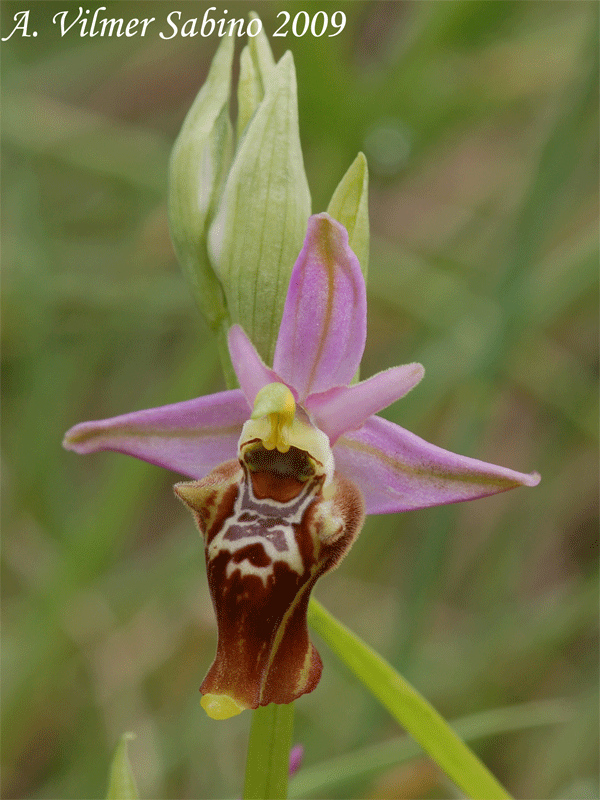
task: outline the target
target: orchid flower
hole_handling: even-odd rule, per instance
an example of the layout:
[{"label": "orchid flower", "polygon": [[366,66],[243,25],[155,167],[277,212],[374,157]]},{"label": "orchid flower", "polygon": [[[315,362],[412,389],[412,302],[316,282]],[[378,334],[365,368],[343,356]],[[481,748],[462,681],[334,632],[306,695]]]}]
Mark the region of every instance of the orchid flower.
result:
[{"label": "orchid flower", "polygon": [[218,623],[217,656],[202,685],[203,706],[209,715],[219,719],[272,702],[288,703],[318,685],[322,661],[308,638],[306,612],[310,592],[318,577],[337,565],[361,530],[364,514],[393,513],[474,499],[523,485],[534,486],[541,480],[537,473],[524,474],[440,449],[376,414],[409,391],[423,378],[424,368],[417,363],[394,367],[353,385],[366,340],[366,289],[358,260],[349,246],[347,230],[326,213],[310,217],[306,239],[292,271],[272,367],[265,364],[240,325],[229,328],[229,350],[240,388],[162,407],[76,425],[66,434],[64,446],[79,453],[109,450],[125,453],[183,474],[195,480],[175,485],[176,494],[191,508],[205,542],[208,580]]}]

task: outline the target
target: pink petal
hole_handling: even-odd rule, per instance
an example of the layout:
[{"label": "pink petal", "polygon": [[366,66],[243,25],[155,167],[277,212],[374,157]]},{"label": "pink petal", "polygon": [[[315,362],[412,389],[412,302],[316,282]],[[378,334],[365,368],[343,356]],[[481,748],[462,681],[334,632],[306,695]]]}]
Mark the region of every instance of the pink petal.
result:
[{"label": "pink petal", "polygon": [[63,444],[65,448],[83,454],[105,450],[121,452],[196,479],[201,478],[219,464],[236,457],[238,441],[243,423],[248,419],[250,412],[248,404],[241,390],[236,389],[166,406],[129,413],[105,420],[80,423],[67,432]]},{"label": "pink petal", "polygon": [[274,369],[288,386],[296,388],[301,404],[310,394],[326,391],[334,386],[349,384],[357,370],[363,353],[366,335],[366,294],[364,281],[357,258],[349,247],[346,229],[326,213],[310,217],[304,245],[293,268],[274,357]]},{"label": "pink petal", "polygon": [[391,368],[355,385],[346,387],[335,387],[326,392],[316,395],[311,395],[305,402],[305,406],[310,413],[316,425],[328,435],[332,446],[343,433],[359,429],[370,416],[385,408],[409,392],[423,378],[424,370],[420,364],[414,363]]},{"label": "pink petal", "polygon": [[250,340],[242,328],[238,325],[234,325],[228,331],[228,345],[232,363],[242,390],[251,408],[253,407],[256,395],[264,386],[274,382],[282,382],[281,378],[272,370],[266,366]]},{"label": "pink petal", "polygon": [[397,512],[469,500],[505,491],[521,485],[536,486],[541,479],[538,473],[525,474],[446,451],[431,444],[387,420],[374,416],[359,430],[340,438],[334,450],[337,471],[349,478],[361,489],[365,497],[367,514]]}]

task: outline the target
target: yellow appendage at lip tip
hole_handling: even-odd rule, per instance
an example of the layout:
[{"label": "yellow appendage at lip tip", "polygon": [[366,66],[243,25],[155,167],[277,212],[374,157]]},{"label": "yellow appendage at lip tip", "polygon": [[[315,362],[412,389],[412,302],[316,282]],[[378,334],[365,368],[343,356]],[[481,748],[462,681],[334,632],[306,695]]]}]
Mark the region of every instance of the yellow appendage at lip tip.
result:
[{"label": "yellow appendage at lip tip", "polygon": [[263,440],[263,446],[269,450],[277,449],[280,453],[285,453],[290,449],[289,438],[289,432],[295,416],[295,403],[294,398],[288,387],[280,383],[271,383],[264,387],[257,393],[251,418],[255,420],[268,417],[271,425],[270,435]]},{"label": "yellow appendage at lip tip", "polygon": [[200,702],[202,707],[209,717],[216,720],[223,720],[237,715],[246,709],[237,703],[234,699],[227,695],[208,694],[203,696]]}]

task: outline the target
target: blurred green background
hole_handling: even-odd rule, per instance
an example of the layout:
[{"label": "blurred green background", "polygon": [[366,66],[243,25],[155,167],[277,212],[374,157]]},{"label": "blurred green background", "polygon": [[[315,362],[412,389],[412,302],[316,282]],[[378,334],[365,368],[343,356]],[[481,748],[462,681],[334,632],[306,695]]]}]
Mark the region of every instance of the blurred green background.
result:
[{"label": "blurred green background", "polygon": [[[456,506],[371,519],[339,571],[320,582],[315,595],[394,664],[450,719],[522,703],[520,730],[490,731],[475,717],[473,747],[518,798],[598,798],[597,595],[597,457],[598,39],[596,2],[416,2],[217,3],[216,15],[241,16],[254,8],[272,35],[279,11],[345,11],[347,25],[339,37],[273,38],[275,55],[292,48],[298,73],[301,135],[315,212],[324,210],[341,175],[361,148],[369,158],[372,244],[369,284],[369,329],[362,376],[396,364],[419,360],[427,367],[424,383],[384,415],[440,446],[524,471],[540,470],[541,486]],[[199,708],[198,686],[214,655],[215,632],[199,538],[189,515],[171,494],[177,476],[114,453],[81,458],[61,449],[62,433],[76,422],[185,399],[223,388],[215,343],[200,319],[172,253],[165,217],[168,152],[216,49],[217,38],[159,38],[155,27],[144,39],[61,37],[51,17],[78,2],[3,2],[3,35],[13,28],[13,15],[29,7],[37,39],[14,36],[3,45],[3,568],[3,797],[96,798],[105,794],[111,751],[125,729],[138,735],[129,747],[142,798],[237,797],[241,792],[250,714],[217,724]],[[404,798],[456,796],[455,791],[425,757],[377,767],[375,757],[385,743],[403,733],[317,640],[326,667],[319,689],[297,702],[295,741],[305,745],[304,767],[292,787],[295,796]],[[209,3],[105,2],[110,17],[201,17]],[[356,768],[365,752],[368,767],[343,776],[335,759],[346,752]]]}]

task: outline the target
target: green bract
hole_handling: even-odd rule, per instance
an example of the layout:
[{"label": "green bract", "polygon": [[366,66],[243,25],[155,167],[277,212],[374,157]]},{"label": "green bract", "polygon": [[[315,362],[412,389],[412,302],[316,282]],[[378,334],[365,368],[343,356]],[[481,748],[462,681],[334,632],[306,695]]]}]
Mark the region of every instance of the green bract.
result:
[{"label": "green bract", "polygon": [[206,237],[209,220],[214,212],[214,205],[227,173],[232,158],[233,136],[228,112],[234,42],[233,37],[224,37],[214,57],[208,77],[188,113],[171,154],[169,173],[169,222],[171,236],[177,257],[192,287],[195,299],[211,327],[216,330],[222,322],[227,323],[227,311],[221,286],[209,262],[206,246]]},{"label": "green bract", "polygon": [[[265,94],[265,89],[275,64],[272,52],[263,28],[255,38],[250,38],[248,45],[243,48],[240,58],[240,71],[237,94],[238,104],[237,135],[239,141],[249,122]],[[256,18],[255,14],[251,13],[250,18]]]},{"label": "green bract", "polygon": [[299,136],[295,71],[291,53],[287,52],[272,71],[264,96],[246,129],[237,149],[218,210],[209,231],[209,252],[214,269],[221,281],[232,321],[240,324],[256,344],[257,349],[267,362],[271,362],[291,271],[302,245],[310,212],[310,195],[304,168]]},{"label": "green bract", "polygon": [[348,232],[349,244],[359,261],[362,272],[366,282],[367,278],[369,257],[369,226],[368,203],[368,170],[366,158],[361,151],[349,168],[334,192],[327,210],[330,215],[344,226]]}]

